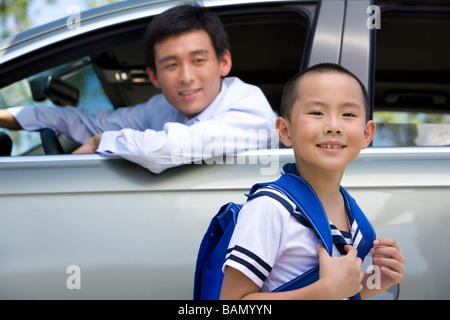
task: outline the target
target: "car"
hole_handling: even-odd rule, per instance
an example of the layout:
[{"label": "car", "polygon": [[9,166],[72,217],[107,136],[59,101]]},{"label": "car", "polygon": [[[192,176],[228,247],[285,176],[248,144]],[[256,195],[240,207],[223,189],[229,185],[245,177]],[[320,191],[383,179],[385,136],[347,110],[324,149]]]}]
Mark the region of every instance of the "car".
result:
[{"label": "car", "polygon": [[[449,256],[444,242],[450,225],[450,46],[450,6],[448,2],[372,1],[359,0],[287,1],[204,0],[202,4],[220,15],[229,35],[233,60],[232,75],[259,86],[277,112],[283,85],[298,71],[320,62],[338,63],[355,73],[367,87],[372,103],[372,118],[377,122],[377,132],[373,142],[346,170],[342,184],[356,200],[374,226],[378,237],[394,237],[401,246],[406,259],[406,268],[403,282],[373,299],[450,299]],[[283,164],[294,161],[293,149],[280,147],[269,150],[257,150],[180,166],[155,174],[122,158],[95,154],[70,154],[78,145],[47,130],[39,132],[3,132],[12,139],[12,155],[0,156],[0,299],[192,299],[195,263],[200,242],[212,217],[223,204],[228,202],[245,203],[246,195],[253,183],[276,180]],[[71,105],[92,112],[137,104],[157,93],[147,77],[140,46],[143,31],[153,16],[179,3],[175,1],[125,1],[82,12],[24,32],[0,43],[0,108],[29,104],[48,105]]]}]

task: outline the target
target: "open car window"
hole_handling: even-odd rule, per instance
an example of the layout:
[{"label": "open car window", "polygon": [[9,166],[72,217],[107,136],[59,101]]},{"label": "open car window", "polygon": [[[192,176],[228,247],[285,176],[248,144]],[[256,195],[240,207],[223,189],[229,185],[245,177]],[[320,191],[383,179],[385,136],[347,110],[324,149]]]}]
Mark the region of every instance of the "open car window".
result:
[{"label": "open car window", "polygon": [[[82,108],[94,113],[101,109],[113,109],[113,106],[104,92],[92,65],[89,58],[74,61],[38,74],[10,85],[0,90],[0,108],[6,108],[14,106],[25,106],[33,104],[43,107],[65,106]],[[9,134],[13,141],[13,147],[11,155],[30,155],[43,154],[44,151],[39,147],[41,143],[39,132],[30,132],[22,130],[18,131],[11,131],[3,129]],[[70,141],[62,140],[69,150],[76,146]]]},{"label": "open car window", "polygon": [[[154,95],[161,92],[151,84],[148,78],[142,50],[142,36],[150,18],[98,31],[66,41],[46,51],[44,47],[38,53],[24,57],[22,62],[17,62],[18,72],[10,72],[13,78],[26,73],[26,79],[21,79],[0,89],[0,108],[34,104],[44,107],[57,105],[88,109],[92,113],[102,109],[114,109],[126,106],[132,106],[146,101]],[[259,86],[265,94],[274,110],[278,111],[283,85],[305,64],[306,50],[314,21],[315,5],[303,4],[298,6],[274,7],[269,5],[260,7],[255,11],[252,7],[244,8],[237,15],[233,9],[222,8],[217,11],[229,35],[233,60],[233,67],[229,76],[236,76],[246,82]],[[12,156],[44,154],[38,132],[17,131],[8,133],[13,139]],[[72,143],[59,136],[65,153],[69,153],[75,149]],[[50,94],[45,86],[51,87]]]},{"label": "open car window", "polygon": [[375,93],[373,118],[377,124],[377,132],[372,144],[377,147],[405,146],[450,146],[450,43],[447,38],[450,33],[450,11],[448,7],[436,8],[419,7],[411,8],[406,7],[399,8],[388,4],[381,4],[381,29],[377,30],[376,43]]}]

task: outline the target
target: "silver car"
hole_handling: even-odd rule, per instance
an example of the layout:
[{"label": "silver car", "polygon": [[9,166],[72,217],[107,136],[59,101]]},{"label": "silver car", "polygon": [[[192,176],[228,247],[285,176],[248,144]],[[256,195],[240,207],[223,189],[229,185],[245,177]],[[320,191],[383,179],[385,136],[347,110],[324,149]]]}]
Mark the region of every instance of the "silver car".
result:
[{"label": "silver car", "polygon": [[[373,105],[373,118],[377,123],[377,133],[372,146],[364,151],[347,169],[342,183],[356,199],[373,224],[379,237],[394,237],[402,247],[407,261],[404,282],[375,299],[450,299],[450,253],[445,244],[450,224],[450,47],[450,7],[429,0],[426,5],[400,2],[351,0],[315,1],[225,1],[202,1],[221,17],[229,34],[233,59],[232,75],[261,87],[276,112],[284,83],[299,70],[320,62],[336,62],[354,72],[367,86]],[[248,152],[234,157],[219,158],[174,168],[157,175],[121,158],[96,155],[71,155],[77,144],[45,130],[41,132],[5,132],[13,141],[12,156],[0,156],[0,299],[192,299],[195,262],[199,244],[211,218],[224,202],[246,202],[245,194],[254,183],[275,180],[283,164],[294,161],[292,148]],[[47,105],[75,105],[93,112],[105,108],[118,108],[143,102],[157,92],[147,79],[140,44],[143,31],[153,16],[175,5],[178,1],[126,1],[80,13],[28,31],[0,43],[0,108],[29,104]]]}]

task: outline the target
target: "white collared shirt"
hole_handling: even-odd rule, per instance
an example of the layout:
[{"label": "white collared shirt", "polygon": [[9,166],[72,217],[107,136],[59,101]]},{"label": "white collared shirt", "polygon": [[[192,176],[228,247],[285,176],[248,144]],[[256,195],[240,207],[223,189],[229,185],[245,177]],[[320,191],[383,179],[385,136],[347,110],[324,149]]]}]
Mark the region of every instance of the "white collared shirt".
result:
[{"label": "white collared shirt", "polygon": [[[131,107],[123,107],[116,110],[100,110],[93,116],[83,109],[68,107],[63,108],[57,107],[44,108],[33,106],[8,108],[24,130],[36,130],[48,128],[77,142],[82,144],[98,133],[103,133],[97,152],[108,155],[117,155],[136,163],[155,173],[159,173],[171,167],[221,155],[259,148],[267,148],[268,144],[276,145],[274,141],[268,141],[267,136],[273,137],[276,116],[259,87],[247,84],[234,77],[223,78],[221,91],[214,101],[202,112],[190,120],[170,104],[162,94],[155,95],[147,102]],[[261,134],[260,130],[271,130],[271,135]]]}]

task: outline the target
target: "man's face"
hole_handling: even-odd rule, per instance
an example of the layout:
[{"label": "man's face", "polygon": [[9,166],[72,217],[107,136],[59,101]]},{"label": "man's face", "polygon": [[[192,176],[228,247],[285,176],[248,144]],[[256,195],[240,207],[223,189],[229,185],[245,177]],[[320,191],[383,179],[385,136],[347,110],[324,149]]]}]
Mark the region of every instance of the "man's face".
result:
[{"label": "man's face", "polygon": [[221,88],[221,77],[225,77],[229,72],[231,68],[231,56],[228,49],[218,61],[218,59],[210,38],[207,32],[203,30],[195,30],[168,37],[155,44],[154,48],[155,54],[156,72],[147,67],[147,71],[152,82],[157,88],[161,89],[164,95],[171,105],[184,114],[189,120],[202,112],[216,97],[219,93]]}]

